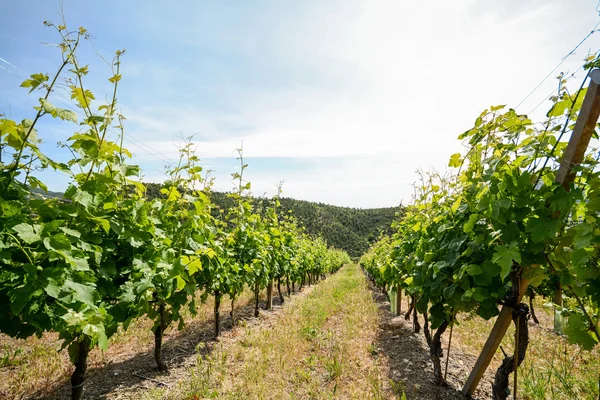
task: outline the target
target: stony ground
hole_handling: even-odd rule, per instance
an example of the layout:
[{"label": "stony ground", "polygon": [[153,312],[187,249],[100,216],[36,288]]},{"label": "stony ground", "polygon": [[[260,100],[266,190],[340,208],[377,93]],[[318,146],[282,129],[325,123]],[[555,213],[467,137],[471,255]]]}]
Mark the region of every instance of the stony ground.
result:
[{"label": "stony ground", "polygon": [[[432,365],[423,333],[413,334],[412,322],[391,314],[386,296],[371,285],[356,265],[348,265],[336,274],[317,284],[285,297],[283,305],[275,295],[274,310],[261,312],[260,318],[254,318],[250,292],[246,293],[236,306],[237,324],[232,327],[228,304],[223,309],[223,333],[217,341],[213,337],[212,304],[207,304],[196,317],[190,317],[185,331],[170,330],[167,336],[164,353],[169,369],[166,373],[156,372],[152,350],[152,338],[147,321],[139,321],[132,329],[113,338],[106,354],[95,350],[91,359],[85,394],[86,399],[307,399],[430,399],[464,399],[460,391],[492,322],[463,316],[460,325],[455,329],[448,362],[447,387],[437,387],[432,382]],[[21,349],[12,361],[0,366],[0,398],[13,399],[45,398],[50,399],[68,399],[70,366],[65,352],[58,352],[61,343],[52,334],[39,339],[16,341],[0,335],[0,347],[9,355],[16,348]],[[556,371],[574,360],[583,365],[591,365],[587,354],[570,347],[545,327],[531,326],[530,357],[521,369],[519,398],[528,399],[559,398],[571,398],[567,393],[576,393],[578,398],[589,398],[582,379],[575,379],[576,366],[565,372],[562,381],[571,371],[575,383],[562,390],[557,382],[538,390],[537,381],[552,382],[559,377]],[[493,373],[502,356],[498,354],[474,396],[475,399],[490,399]],[[564,362],[557,357],[549,373],[544,371],[544,356],[555,350],[564,354]],[[443,348],[446,353],[449,336],[447,331],[443,338]],[[543,309],[538,312],[547,325],[548,315]],[[510,337],[502,345],[510,353]],[[402,306],[406,311],[408,305],[405,300]]]}]

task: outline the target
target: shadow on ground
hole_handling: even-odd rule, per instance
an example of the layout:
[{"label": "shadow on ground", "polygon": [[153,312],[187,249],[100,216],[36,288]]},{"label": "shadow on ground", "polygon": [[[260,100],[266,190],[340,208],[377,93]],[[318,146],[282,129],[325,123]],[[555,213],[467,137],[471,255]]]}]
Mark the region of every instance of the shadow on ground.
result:
[{"label": "shadow on ground", "polygon": [[[88,370],[86,376],[84,399],[136,398],[133,392],[137,389],[148,389],[176,385],[179,376],[178,370],[193,368],[199,356],[205,356],[211,353],[218,342],[214,337],[214,316],[206,320],[189,323],[182,331],[175,331],[166,336],[166,341],[163,345],[163,356],[169,368],[168,372],[157,371],[153,349],[135,354],[123,361],[108,364],[101,367]],[[235,309],[235,318],[238,325],[254,319],[254,302],[250,301],[244,304],[237,305]],[[51,400],[70,399],[71,393],[70,382],[65,382],[54,391],[39,398]],[[229,313],[230,307],[224,304],[221,310],[221,330],[222,334],[232,329],[232,320]],[[273,300],[273,307],[277,308],[282,305],[275,289]],[[263,295],[260,302],[261,313],[269,313],[265,309],[265,300]]]},{"label": "shadow on ground", "polygon": [[[436,386],[433,382],[433,365],[429,356],[429,348],[426,343],[422,332],[418,334],[413,333],[412,321],[405,320],[403,316],[396,316],[390,312],[390,305],[387,296],[370,284],[370,288],[374,300],[378,306],[380,315],[380,324],[375,345],[378,357],[385,359],[389,367],[388,379],[392,389],[399,397],[403,390],[408,400],[419,399],[427,400],[448,399],[465,399],[461,392],[462,385],[470,372],[469,367],[474,364],[475,359],[471,356],[457,353],[451,354],[449,362],[447,380],[449,385],[445,387]],[[484,399],[489,397],[481,392],[476,392],[474,399]],[[447,337],[443,338],[444,354],[446,353]],[[442,359],[442,370],[444,370],[446,360],[445,355]],[[408,311],[406,301],[403,305],[404,311]],[[423,324],[422,315],[419,323]]]}]

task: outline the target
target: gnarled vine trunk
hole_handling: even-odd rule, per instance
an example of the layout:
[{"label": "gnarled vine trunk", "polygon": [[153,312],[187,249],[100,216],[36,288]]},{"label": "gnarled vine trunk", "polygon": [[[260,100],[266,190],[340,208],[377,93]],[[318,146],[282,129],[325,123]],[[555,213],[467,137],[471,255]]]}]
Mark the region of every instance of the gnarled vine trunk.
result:
[{"label": "gnarled vine trunk", "polygon": [[[528,345],[528,328],[527,317],[529,310],[527,304],[521,303],[513,312],[513,321],[516,328],[515,335],[515,339],[518,343],[517,348],[518,354],[517,367],[521,365],[525,358]],[[492,386],[493,396],[493,400],[503,400],[507,399],[510,393],[509,386],[509,375],[514,372],[515,366],[515,354],[504,358],[502,363],[496,372],[494,382]]]},{"label": "gnarled vine trunk", "polygon": [[163,371],[167,371],[168,369],[164,361],[162,350],[162,342],[164,334],[166,327],[166,323],[165,304],[161,302],[159,305],[159,322],[157,327],[155,328],[154,333],[155,340],[154,355],[158,370]]},{"label": "gnarled vine trunk", "polygon": [[535,293],[531,293],[529,297],[529,307],[532,319],[533,319],[534,323],[539,325],[539,321],[536,316],[533,304],[534,296],[535,298]]},{"label": "gnarled vine trunk", "polygon": [[424,321],[423,332],[426,339],[426,341],[429,347],[431,348],[432,343],[432,339],[431,334],[429,328],[428,314],[427,311],[425,311],[424,316]]},{"label": "gnarled vine trunk", "polygon": [[[278,278],[277,283],[277,288],[280,301],[283,305],[284,301],[284,298],[281,291],[281,278]],[[288,293],[289,291],[289,286],[288,287]],[[289,281],[288,284],[289,285]]]},{"label": "gnarled vine trunk", "polygon": [[259,316],[259,294],[260,290],[258,282],[257,284],[256,282],[254,290],[255,298],[255,307],[254,316],[257,317]]},{"label": "gnarled vine trunk", "polygon": [[219,291],[215,291],[215,302],[214,306],[215,328],[215,338],[217,338],[220,334],[220,310],[221,294]]},{"label": "gnarled vine trunk", "polygon": [[418,314],[416,308],[416,306],[413,310],[413,329],[414,333],[419,333],[421,329],[421,327],[418,318]]},{"label": "gnarled vine trunk", "polygon": [[81,340],[75,343],[76,351],[74,363],[75,369],[71,376],[71,385],[72,389],[71,400],[79,400],[82,398],[83,394],[85,378],[85,374],[87,367],[87,362],[90,346],[90,339],[85,335]]},{"label": "gnarled vine trunk", "polygon": [[414,296],[410,296],[411,301],[410,301],[409,305],[408,310],[405,315],[405,320],[410,320],[410,317],[413,311],[415,304],[415,298]]},{"label": "gnarled vine trunk", "polygon": [[442,324],[438,327],[435,333],[431,339],[430,346],[430,355],[432,359],[434,368],[434,383],[439,386],[443,386],[447,385],[447,384],[442,373],[441,362],[441,357],[443,357],[443,352],[441,342],[441,338],[443,334],[446,330],[449,325],[449,321],[444,320]]},{"label": "gnarled vine trunk", "polygon": [[234,310],[235,300],[235,296],[232,296],[231,299],[231,307],[230,314],[232,326],[233,328],[235,325],[235,319]]},{"label": "gnarled vine trunk", "polygon": [[273,281],[271,278],[267,286],[267,295],[265,308],[266,310],[270,310],[272,309],[273,297]]}]

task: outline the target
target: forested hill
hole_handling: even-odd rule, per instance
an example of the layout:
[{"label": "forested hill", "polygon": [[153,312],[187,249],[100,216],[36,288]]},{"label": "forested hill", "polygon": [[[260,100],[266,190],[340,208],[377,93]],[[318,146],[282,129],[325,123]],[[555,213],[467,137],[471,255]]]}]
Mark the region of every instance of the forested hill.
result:
[{"label": "forested hill", "polygon": [[[281,211],[286,213],[290,210],[301,226],[305,227],[308,233],[322,236],[330,246],[345,250],[353,257],[357,257],[365,253],[371,242],[376,241],[381,231],[387,234],[392,232],[390,226],[399,207],[394,207],[370,209],[362,209],[334,206],[325,204],[287,198],[281,198]],[[226,210],[233,205],[232,199],[228,198],[226,193],[218,192],[212,192],[211,199],[220,209]],[[159,196],[160,184],[147,184],[149,196]]]},{"label": "forested hill", "polygon": [[[391,234],[391,224],[399,207],[395,207],[368,209],[362,209],[334,206],[325,204],[287,198],[281,198],[281,212],[291,212],[297,219],[300,225],[306,228],[308,233],[321,236],[326,240],[329,245],[346,251],[353,257],[357,257],[365,253],[371,242],[376,241],[380,233]],[[224,192],[212,192],[211,199],[219,209],[227,210],[233,203]],[[148,183],[147,188],[148,197],[155,197],[160,196],[160,184]],[[54,192],[43,193],[42,191],[35,190],[41,194],[50,197],[62,197],[62,193]]]},{"label": "forested hill", "polygon": [[[289,209],[301,226],[305,227],[308,233],[322,236],[330,246],[346,250],[351,256],[356,257],[366,252],[371,242],[376,241],[381,231],[387,234],[391,230],[390,226],[399,207],[394,207],[370,209],[362,209],[334,206],[325,204],[287,198],[280,198],[281,212],[287,213]],[[225,209],[231,206],[231,201],[225,193],[213,192],[211,197],[213,202],[220,208]]]},{"label": "forested hill", "polygon": [[386,234],[392,230],[390,226],[399,208],[395,207],[371,209],[361,209],[342,207],[287,198],[281,199],[282,207],[292,212],[303,226],[312,234],[320,235],[332,246],[346,250],[352,256],[358,256],[367,251],[371,243],[377,239],[382,230]]}]

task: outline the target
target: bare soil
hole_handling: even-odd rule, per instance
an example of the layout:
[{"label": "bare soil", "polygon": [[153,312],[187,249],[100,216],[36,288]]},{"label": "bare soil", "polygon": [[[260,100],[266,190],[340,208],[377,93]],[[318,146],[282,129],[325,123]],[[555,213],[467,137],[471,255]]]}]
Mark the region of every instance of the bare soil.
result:
[{"label": "bare soil", "polygon": [[[214,339],[214,318],[189,323],[184,330],[180,332],[174,330],[165,335],[165,341],[163,345],[163,355],[169,370],[165,372],[157,370],[152,347],[143,352],[133,353],[124,352],[100,368],[88,369],[85,385],[84,399],[139,399],[142,392],[161,387],[174,387],[181,381],[190,379],[192,367],[196,365],[198,357],[204,357],[212,352],[217,345],[222,346],[237,338],[239,331],[239,327],[263,323],[273,318],[282,307],[278,295],[273,296],[273,311],[264,311],[265,301],[260,302],[261,312],[258,319],[254,317],[254,301],[241,306],[236,306],[235,312],[236,326],[232,326],[229,303],[222,304],[221,315],[221,334],[218,339]],[[67,381],[53,392],[37,398],[52,400],[70,400],[70,385]],[[304,287],[301,293],[293,294],[292,298],[302,296],[312,288]],[[287,295],[284,300],[289,301]]]},{"label": "bare soil", "polygon": [[[436,386],[433,382],[433,366],[429,354],[429,348],[422,332],[416,335],[413,331],[412,321],[405,320],[403,316],[396,316],[390,312],[390,304],[385,294],[370,285],[374,301],[378,304],[380,316],[376,346],[377,355],[382,361],[382,366],[386,369],[391,384],[399,390],[404,390],[408,400],[417,399],[437,400],[448,399],[465,399],[461,392],[462,386],[467,378],[471,368],[476,361],[476,357],[462,352],[453,345],[450,351],[450,357],[448,362],[447,387]],[[492,397],[491,390],[491,385],[493,381],[493,372],[488,369],[472,399],[488,399]],[[445,369],[449,330],[442,337],[444,353],[442,360],[442,369]],[[402,306],[404,311],[408,310],[408,304],[404,301]],[[422,315],[419,323],[423,324]]]}]

